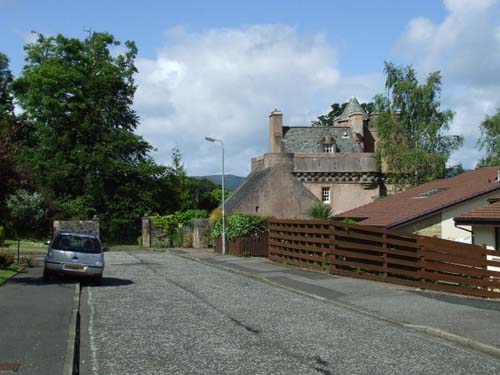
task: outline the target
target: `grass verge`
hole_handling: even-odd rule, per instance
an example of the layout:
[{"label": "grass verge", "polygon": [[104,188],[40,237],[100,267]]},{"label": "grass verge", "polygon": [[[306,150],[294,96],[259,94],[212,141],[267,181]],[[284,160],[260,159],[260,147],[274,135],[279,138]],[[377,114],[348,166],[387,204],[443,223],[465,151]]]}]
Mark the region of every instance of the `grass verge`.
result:
[{"label": "grass verge", "polygon": [[[24,239],[20,241],[20,247],[31,248],[46,248],[46,245],[45,245],[43,240],[38,240]],[[17,249],[17,240],[6,240],[5,239],[4,244],[9,246],[7,247],[16,247]]]},{"label": "grass verge", "polygon": [[3,285],[4,283],[18,272],[19,272],[20,268],[18,265],[14,264],[13,264],[5,269],[0,269],[0,285]]}]

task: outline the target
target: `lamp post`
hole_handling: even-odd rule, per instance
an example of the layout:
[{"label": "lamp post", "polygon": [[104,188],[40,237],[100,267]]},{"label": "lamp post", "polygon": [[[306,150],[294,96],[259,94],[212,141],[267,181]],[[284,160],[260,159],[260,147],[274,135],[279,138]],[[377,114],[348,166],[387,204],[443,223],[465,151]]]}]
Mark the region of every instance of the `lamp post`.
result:
[{"label": "lamp post", "polygon": [[222,151],[222,254],[225,255],[226,253],[225,228],[225,205],[224,207],[225,196],[224,179],[225,181],[224,168],[224,144],[222,140],[209,137],[205,137],[205,140],[211,142],[219,142],[221,143]]}]

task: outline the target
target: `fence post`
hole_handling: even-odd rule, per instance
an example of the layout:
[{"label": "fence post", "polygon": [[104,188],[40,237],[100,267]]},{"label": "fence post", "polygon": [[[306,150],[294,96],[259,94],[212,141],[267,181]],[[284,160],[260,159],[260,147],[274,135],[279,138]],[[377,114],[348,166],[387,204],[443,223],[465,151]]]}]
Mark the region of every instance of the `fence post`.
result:
[{"label": "fence post", "polygon": [[[382,243],[383,251],[383,256],[382,254],[383,260],[383,268],[386,269],[388,268],[387,259],[388,256],[387,251],[387,237],[386,233],[384,233],[382,234],[383,244]],[[387,277],[389,273],[385,272],[383,274],[384,277]]]},{"label": "fence post", "polygon": [[[482,263],[481,269],[482,267],[483,273],[482,280],[488,280],[487,269],[487,254],[485,253],[484,252],[481,256],[481,260],[483,264]],[[487,246],[486,244],[482,244],[482,248],[486,251],[487,250]],[[486,286],[482,286],[481,289],[484,290],[488,290],[488,287]]]},{"label": "fence post", "polygon": [[424,246],[421,241],[420,238],[417,238],[417,242],[418,250],[417,249],[418,255],[418,263],[419,269],[418,267],[419,281],[422,289],[426,289],[425,287],[426,281],[425,277],[422,276],[423,274],[426,270],[424,266],[425,259],[424,254]]},{"label": "fence post", "polygon": [[330,228],[329,241],[328,257],[329,269],[329,273],[335,274],[336,265],[331,261],[336,259],[335,248],[336,250],[336,240],[335,233],[334,233],[336,228],[334,223],[333,223],[328,227]]}]

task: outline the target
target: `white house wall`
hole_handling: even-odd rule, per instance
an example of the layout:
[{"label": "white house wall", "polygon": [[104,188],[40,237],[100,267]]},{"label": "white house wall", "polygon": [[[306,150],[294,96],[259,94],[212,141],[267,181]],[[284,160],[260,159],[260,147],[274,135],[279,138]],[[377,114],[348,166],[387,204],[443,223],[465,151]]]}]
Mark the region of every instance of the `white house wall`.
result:
[{"label": "white house wall", "polygon": [[471,242],[471,226],[460,225],[460,227],[468,229],[470,231],[463,230],[455,226],[453,218],[461,214],[488,204],[487,199],[491,196],[498,194],[498,192],[493,192],[487,195],[472,199],[444,210],[442,211],[441,216],[442,220],[441,225],[442,238],[445,239],[463,242]]},{"label": "white house wall", "polygon": [[418,220],[395,229],[410,233],[415,233],[427,236],[436,236],[444,239],[471,243],[471,227],[463,225],[459,226],[462,228],[468,229],[468,231],[456,227],[453,218],[461,214],[488,204],[487,199],[492,196],[498,194],[498,190],[487,195],[472,199],[454,206],[446,209],[439,213],[430,217]]}]

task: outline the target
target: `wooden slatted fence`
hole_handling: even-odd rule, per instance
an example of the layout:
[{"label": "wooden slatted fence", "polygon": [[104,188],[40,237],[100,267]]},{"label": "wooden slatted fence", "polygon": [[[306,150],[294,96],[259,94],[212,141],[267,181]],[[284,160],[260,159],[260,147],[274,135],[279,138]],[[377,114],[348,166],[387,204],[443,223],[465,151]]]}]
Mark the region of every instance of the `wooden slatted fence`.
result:
[{"label": "wooden slatted fence", "polygon": [[[268,257],[268,243],[267,222],[263,222],[263,231],[251,236],[241,237],[234,239],[230,239],[226,240],[226,248],[227,254],[241,256]],[[220,235],[215,242],[214,250],[218,253],[222,253],[222,238]]]},{"label": "wooden slatted fence", "polygon": [[283,220],[271,219],[269,223],[269,258],[274,261],[335,274],[394,283],[423,288],[483,297],[500,298],[500,261],[491,259],[500,253],[478,246],[372,227],[346,223],[337,221],[299,220]]}]

